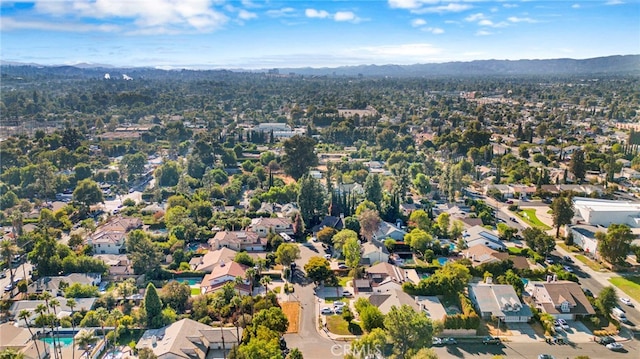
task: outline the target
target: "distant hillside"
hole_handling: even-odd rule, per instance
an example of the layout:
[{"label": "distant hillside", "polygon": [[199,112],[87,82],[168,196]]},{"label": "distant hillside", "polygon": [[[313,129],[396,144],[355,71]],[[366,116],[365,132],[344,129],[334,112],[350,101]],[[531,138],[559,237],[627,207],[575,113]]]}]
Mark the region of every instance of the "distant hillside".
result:
[{"label": "distant hillside", "polygon": [[[601,74],[622,75],[640,75],[640,55],[620,55],[580,60],[570,59],[529,60],[480,60],[468,62],[457,62],[405,65],[365,65],[330,68],[278,68],[280,74],[294,73],[299,75],[316,76],[354,76],[424,77],[457,76],[556,76]],[[227,76],[233,73],[240,73],[244,70],[165,70],[141,67],[135,68],[113,68],[106,65],[79,64],[75,66],[45,66],[34,64],[23,64],[12,62],[1,62],[0,70],[3,76],[25,77],[63,78],[103,78],[106,72],[113,78],[122,78],[123,73],[133,78],[160,79],[192,79]],[[250,71],[245,72],[264,72],[268,71]]]},{"label": "distant hillside", "polygon": [[428,76],[483,76],[506,75],[566,75],[589,74],[640,74],[640,55],[628,55],[624,56],[611,56],[580,60],[571,59],[525,60],[512,61],[508,60],[480,60],[468,62],[458,62],[406,65],[366,65],[331,68],[289,68],[279,69],[281,74],[293,72],[297,74],[324,76],[322,75],[355,76],[360,75],[369,76],[415,77]]}]

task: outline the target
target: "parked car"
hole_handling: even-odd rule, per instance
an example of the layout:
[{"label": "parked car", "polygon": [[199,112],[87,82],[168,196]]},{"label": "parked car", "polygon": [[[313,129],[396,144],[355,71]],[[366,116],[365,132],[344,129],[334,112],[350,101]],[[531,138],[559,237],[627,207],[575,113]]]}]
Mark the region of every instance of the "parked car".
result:
[{"label": "parked car", "polygon": [[13,290],[14,288],[14,287],[13,283],[10,283],[4,287],[4,291],[9,292]]},{"label": "parked car", "polygon": [[510,221],[514,222],[518,222],[517,221],[515,217],[510,217],[510,219],[509,217]]},{"label": "parked car", "polygon": [[439,346],[443,345],[442,339],[438,337],[433,337],[432,340],[432,346]]},{"label": "parked car", "polygon": [[592,291],[587,288],[583,288],[583,290],[585,294],[586,295],[592,297],[594,296],[592,292]]},{"label": "parked car", "polygon": [[334,307],[333,310],[335,314],[342,314],[343,312],[343,308],[345,307],[341,306],[337,306],[339,307]]},{"label": "parked car", "polygon": [[5,278],[6,278],[6,271],[2,271],[0,274],[0,279]]},{"label": "parked car", "polygon": [[539,354],[538,357],[538,359],[554,359],[554,356],[549,354]]},{"label": "parked car", "polygon": [[345,264],[339,264],[338,267],[338,269],[345,270],[343,269],[348,269],[349,267]]},{"label": "parked car", "polygon": [[597,342],[602,345],[607,345],[613,343],[615,343],[615,339],[613,337],[609,336],[604,336],[606,337],[601,337],[597,339]]},{"label": "parked car", "polygon": [[353,295],[350,291],[346,290],[343,290],[342,295],[344,297],[352,297]]},{"label": "parked car", "polygon": [[337,301],[333,303],[334,307],[343,307],[347,304],[346,303],[341,301]]},{"label": "parked car", "polygon": [[444,345],[455,345],[457,344],[457,340],[456,339],[451,337],[446,337],[448,338],[442,338],[441,340]]},{"label": "parked car", "polygon": [[606,348],[613,351],[620,351],[623,349],[623,345],[620,343],[615,342],[606,345]]},{"label": "parked car", "polygon": [[623,297],[621,299],[620,297],[620,302],[621,302],[626,305],[631,306],[633,306],[633,304],[630,300],[629,298]]},{"label": "parked car", "polygon": [[325,254],[324,257],[325,259],[330,260],[331,259],[331,255],[329,254]]},{"label": "parked car", "polygon": [[569,256],[563,256],[563,260],[566,262],[571,263],[573,263],[573,261],[571,257]]},{"label": "parked car", "polygon": [[512,200],[507,200],[506,203],[508,204],[512,204],[515,202]]},{"label": "parked car", "polygon": [[333,310],[329,307],[323,307],[321,310],[321,314],[329,315],[334,314]]},{"label": "parked car", "polygon": [[561,327],[565,330],[569,329],[569,326],[566,320],[562,319],[559,319],[557,320]]},{"label": "parked car", "polygon": [[565,265],[563,268],[564,268],[564,270],[570,273],[572,273],[575,271],[570,267]]},{"label": "parked car", "polygon": [[482,343],[485,345],[491,344],[500,345],[501,343],[501,342],[500,338],[491,336],[487,336],[483,338]]}]

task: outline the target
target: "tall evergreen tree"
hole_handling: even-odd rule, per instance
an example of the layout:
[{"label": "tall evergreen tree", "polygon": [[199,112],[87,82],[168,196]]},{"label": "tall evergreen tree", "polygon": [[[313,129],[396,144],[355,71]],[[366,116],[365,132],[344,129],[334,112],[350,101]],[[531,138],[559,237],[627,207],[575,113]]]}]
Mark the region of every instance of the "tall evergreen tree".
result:
[{"label": "tall evergreen tree", "polygon": [[143,305],[145,310],[146,315],[147,325],[150,328],[159,328],[162,324],[162,318],[161,314],[162,310],[162,303],[160,299],[156,288],[153,283],[149,283],[146,289]]},{"label": "tall evergreen tree", "polygon": [[365,199],[370,201],[376,205],[378,209],[381,209],[382,199],[383,198],[382,193],[382,187],[380,179],[378,173],[369,173],[365,181],[364,189],[365,195]]}]

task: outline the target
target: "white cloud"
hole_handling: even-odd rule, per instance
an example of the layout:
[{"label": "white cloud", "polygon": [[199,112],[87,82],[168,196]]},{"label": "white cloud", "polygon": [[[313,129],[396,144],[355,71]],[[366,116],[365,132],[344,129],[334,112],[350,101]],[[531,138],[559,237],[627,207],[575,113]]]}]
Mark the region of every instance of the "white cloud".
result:
[{"label": "white cloud", "polygon": [[355,21],[357,18],[355,14],[353,12],[349,11],[339,11],[335,13],[333,17],[335,21],[341,22],[346,21]]},{"label": "white cloud", "polygon": [[54,1],[38,0],[35,4],[35,8],[38,12],[58,16],[68,16],[99,19],[117,18],[122,19],[131,19],[138,29],[144,32],[148,30],[170,32],[176,32],[194,30],[203,32],[216,30],[221,27],[228,21],[228,17],[222,13],[214,9],[215,0],[184,0],[180,1],[166,0],[138,0],[134,1],[120,0],[88,0]]},{"label": "white cloud", "polygon": [[477,36],[487,36],[492,34],[491,32],[484,30],[479,30],[474,34]]},{"label": "white cloud", "polygon": [[443,5],[426,7],[412,10],[412,12],[416,14],[433,13],[439,13],[460,12],[468,10],[474,7],[468,4],[452,3],[448,3],[447,5]]},{"label": "white cloud", "polygon": [[477,14],[473,14],[466,17],[465,20],[469,22],[473,22],[485,19],[486,18],[484,14],[482,13],[475,13]]},{"label": "white cloud", "polygon": [[430,28],[426,28],[425,30],[435,35],[443,34],[445,31],[444,29],[436,27],[428,27]]},{"label": "white cloud", "polygon": [[95,31],[104,32],[117,32],[121,30],[119,26],[107,24],[96,25],[88,24],[65,22],[28,21],[22,20],[19,21],[15,19],[4,17],[0,23],[0,29],[3,31],[27,29],[36,30],[52,31],[71,32],[91,32]]},{"label": "white cloud", "polygon": [[286,17],[293,16],[295,13],[295,9],[290,7],[286,7],[284,8],[278,9],[274,9],[266,11],[266,15],[270,17],[278,18],[279,17]]},{"label": "white cloud", "polygon": [[323,10],[318,10],[310,8],[309,8],[305,10],[305,16],[306,16],[310,18],[328,18],[330,15],[327,11]]},{"label": "white cloud", "polygon": [[421,1],[417,0],[389,0],[388,3],[391,8],[408,9],[414,9],[418,8],[422,6]]},{"label": "white cloud", "polygon": [[574,4],[571,6],[573,9],[579,9],[581,7],[580,4],[576,4],[578,3]]},{"label": "white cloud", "polygon": [[371,55],[380,56],[387,56],[394,57],[399,56],[414,57],[433,56],[441,53],[442,49],[434,47],[433,45],[425,43],[415,43],[413,44],[387,45],[360,48],[358,49],[354,49],[354,51],[367,53]]},{"label": "white cloud", "polygon": [[506,4],[501,5],[505,8],[515,8],[519,6],[516,4],[504,3]]},{"label": "white cloud", "polygon": [[624,4],[624,2],[620,0],[610,0],[606,2],[605,5],[619,5]]},{"label": "white cloud", "polygon": [[418,27],[423,26],[427,24],[427,21],[423,19],[419,18],[418,18],[411,21],[411,26],[416,27]]},{"label": "white cloud", "polygon": [[528,23],[537,23],[538,21],[534,19],[527,17],[522,18],[518,17],[510,17],[509,16],[508,21],[515,23],[525,22]]},{"label": "white cloud", "polygon": [[257,18],[257,14],[246,10],[244,9],[240,9],[238,13],[238,18],[242,20],[248,20]]}]

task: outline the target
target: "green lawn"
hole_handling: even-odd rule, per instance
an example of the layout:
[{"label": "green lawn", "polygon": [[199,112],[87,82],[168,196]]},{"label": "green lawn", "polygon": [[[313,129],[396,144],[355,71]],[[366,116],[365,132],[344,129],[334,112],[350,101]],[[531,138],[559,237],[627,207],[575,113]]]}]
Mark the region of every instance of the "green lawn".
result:
[{"label": "green lawn", "polygon": [[353,277],[340,277],[339,280],[339,285],[343,287],[346,287],[347,283],[353,279]]},{"label": "green lawn", "polygon": [[345,321],[340,315],[331,315],[327,317],[327,329],[332,333],[339,335],[361,335],[363,332],[359,324],[355,322],[353,322],[350,324]]},{"label": "green lawn", "polygon": [[556,242],[556,244],[565,250],[565,251],[575,253],[575,252],[579,252],[582,251],[578,248],[574,246],[568,246],[563,242]]},{"label": "green lawn", "polygon": [[610,282],[621,290],[628,295],[638,301],[640,301],[640,276],[629,276],[627,277],[614,277],[609,279]]},{"label": "green lawn", "polygon": [[607,269],[598,263],[588,258],[583,255],[576,255],[575,258],[585,264],[593,270],[596,271],[601,271]]},{"label": "green lawn", "polygon": [[193,296],[197,296],[201,294],[201,292],[200,288],[196,288],[192,287],[190,288],[191,290],[191,295]]},{"label": "green lawn", "polygon": [[548,230],[552,228],[550,227],[539,220],[536,215],[536,210],[531,208],[526,209],[521,209],[518,213],[517,211],[517,216],[530,225],[544,230]]}]

